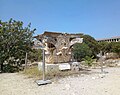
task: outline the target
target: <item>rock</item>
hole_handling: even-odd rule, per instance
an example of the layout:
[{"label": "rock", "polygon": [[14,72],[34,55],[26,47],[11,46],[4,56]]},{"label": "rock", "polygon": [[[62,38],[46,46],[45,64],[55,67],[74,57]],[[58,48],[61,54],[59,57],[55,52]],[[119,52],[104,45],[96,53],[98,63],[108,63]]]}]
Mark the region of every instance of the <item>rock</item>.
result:
[{"label": "rock", "polygon": [[71,70],[75,71],[79,71],[80,69],[80,63],[78,62],[72,62],[71,65]]},{"label": "rock", "polygon": [[105,76],[105,74],[99,74],[100,79],[101,78],[104,78]]},{"label": "rock", "polygon": [[94,77],[92,77],[92,79],[97,79]]},{"label": "rock", "polygon": [[92,77],[92,79],[98,79],[98,77]]}]

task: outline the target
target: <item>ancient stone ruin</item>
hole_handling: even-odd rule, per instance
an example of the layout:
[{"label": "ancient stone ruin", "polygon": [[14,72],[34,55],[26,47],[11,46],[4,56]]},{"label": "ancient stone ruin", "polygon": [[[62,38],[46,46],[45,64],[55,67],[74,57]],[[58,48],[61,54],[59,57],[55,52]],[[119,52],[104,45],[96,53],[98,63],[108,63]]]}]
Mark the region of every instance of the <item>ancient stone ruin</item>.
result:
[{"label": "ancient stone ruin", "polygon": [[79,38],[81,37],[79,36],[83,34],[69,34],[65,33],[49,32],[46,31],[42,34],[34,37],[36,38],[36,39],[40,41],[41,44],[39,45],[44,46],[45,52],[45,59],[46,63],[51,63],[49,64],[56,63],[60,63],[72,61],[72,46],[76,43],[82,43],[83,39],[84,38]]}]

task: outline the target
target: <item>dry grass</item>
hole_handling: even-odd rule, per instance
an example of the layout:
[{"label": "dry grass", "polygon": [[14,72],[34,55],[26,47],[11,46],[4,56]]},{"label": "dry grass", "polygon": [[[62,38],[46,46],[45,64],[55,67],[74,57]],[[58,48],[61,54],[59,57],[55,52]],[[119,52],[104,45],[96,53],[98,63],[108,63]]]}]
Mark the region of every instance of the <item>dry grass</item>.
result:
[{"label": "dry grass", "polygon": [[37,66],[33,66],[35,67],[28,68],[22,72],[22,73],[26,75],[30,78],[39,78],[37,77],[42,76],[42,72],[38,70]]},{"label": "dry grass", "polygon": [[[81,74],[89,74],[89,71],[85,70],[78,71],[76,72],[77,71],[72,71],[68,70],[64,71],[55,70],[55,71],[46,72],[46,79],[54,79],[52,80],[56,79],[54,80],[58,79],[68,76],[77,76]],[[25,71],[21,72],[24,74],[28,76],[29,78],[42,79],[42,71],[39,71],[37,66],[35,66],[30,68],[29,68]]]}]

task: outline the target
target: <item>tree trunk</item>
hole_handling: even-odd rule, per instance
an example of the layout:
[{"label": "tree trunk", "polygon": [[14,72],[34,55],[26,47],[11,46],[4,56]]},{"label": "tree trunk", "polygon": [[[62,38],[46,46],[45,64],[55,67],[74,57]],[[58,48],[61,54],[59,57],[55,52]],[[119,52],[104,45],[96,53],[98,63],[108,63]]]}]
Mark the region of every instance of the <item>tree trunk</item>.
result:
[{"label": "tree trunk", "polygon": [[3,62],[0,66],[0,70],[2,73],[3,69]]}]

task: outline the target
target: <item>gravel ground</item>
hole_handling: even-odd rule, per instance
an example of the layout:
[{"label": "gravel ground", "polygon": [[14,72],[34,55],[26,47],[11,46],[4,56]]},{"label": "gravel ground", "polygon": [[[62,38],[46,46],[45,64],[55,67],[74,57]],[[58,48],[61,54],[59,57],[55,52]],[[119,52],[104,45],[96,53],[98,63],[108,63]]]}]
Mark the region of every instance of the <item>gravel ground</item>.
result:
[{"label": "gravel ground", "polygon": [[[106,68],[105,71],[109,72],[105,74],[100,74],[99,72],[101,71],[98,69],[92,69],[91,73],[92,72],[94,73],[87,75],[82,74],[82,75],[76,77],[72,76],[60,79],[58,81],[52,82],[52,84],[45,85],[39,86],[36,84],[32,78],[28,78],[25,76],[21,74],[17,73],[8,73],[0,74],[0,95],[120,95],[120,68]],[[98,73],[95,73],[96,72]]]}]

